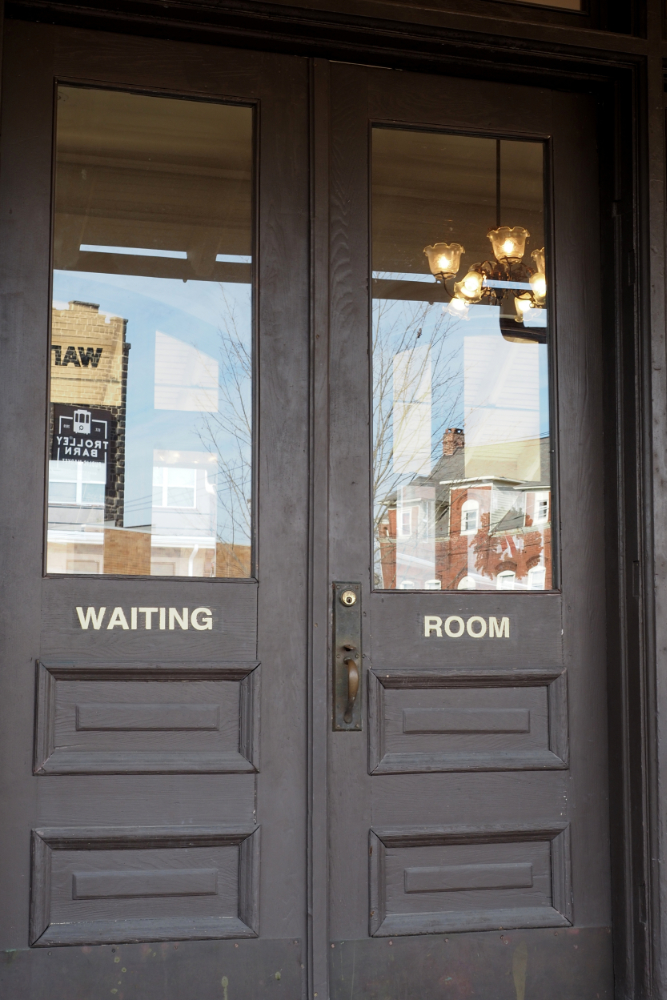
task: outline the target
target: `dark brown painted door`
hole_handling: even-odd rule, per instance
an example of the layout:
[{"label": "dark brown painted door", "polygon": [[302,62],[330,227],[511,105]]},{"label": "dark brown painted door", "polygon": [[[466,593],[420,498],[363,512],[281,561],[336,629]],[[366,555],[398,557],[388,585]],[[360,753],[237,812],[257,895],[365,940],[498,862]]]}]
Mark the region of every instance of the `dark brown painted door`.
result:
[{"label": "dark brown painted door", "polygon": [[2,163],[2,561],[1,781],[3,801],[0,932],[2,994],[20,1000],[87,998],[100,992],[121,1000],[292,997],[608,997],[610,980],[600,333],[597,305],[596,153],[593,111],[587,100],[534,90],[316,62],[295,58],[10,23],[3,94]]},{"label": "dark brown painted door", "polygon": [[[333,617],[334,710],[330,718],[330,963],[333,997],[491,997],[495,999],[611,997],[610,901],[607,786],[601,380],[602,344],[598,310],[597,187],[594,108],[587,99],[521,87],[337,65],[321,72],[322,106],[330,112],[330,373],[329,560]],[[356,605],[361,626],[362,683],[355,697],[359,650],[350,619]]]},{"label": "dark brown painted door", "polygon": [[219,998],[302,995],[305,935],[307,410],[307,74],[305,60],[12,23],[6,33],[2,163],[2,502],[2,838],[0,939],[3,997]]}]

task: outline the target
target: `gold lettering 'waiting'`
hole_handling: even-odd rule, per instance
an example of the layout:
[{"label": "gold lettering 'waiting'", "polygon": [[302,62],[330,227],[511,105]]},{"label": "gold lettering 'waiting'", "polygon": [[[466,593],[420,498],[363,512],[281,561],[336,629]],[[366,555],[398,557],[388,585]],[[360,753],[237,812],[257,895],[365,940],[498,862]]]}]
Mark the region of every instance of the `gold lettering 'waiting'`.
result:
[{"label": "gold lettering 'waiting'", "polygon": [[103,628],[113,631],[117,628],[124,630],[174,630],[178,628],[185,631],[191,628],[196,631],[213,630],[213,610],[206,607],[197,607],[191,611],[188,607],[177,608],[155,607],[131,607],[128,612],[121,607],[113,608],[105,626],[107,608],[77,607],[76,612],[81,629],[86,630],[90,628],[97,631]]},{"label": "gold lettering 'waiting'", "polygon": [[471,616],[466,619],[460,616],[449,616],[444,620],[439,616],[424,616],[424,637],[432,637],[443,638],[443,628],[445,637],[456,639],[465,635],[477,639],[485,637],[488,633],[488,638],[510,638],[510,617],[503,617],[499,619],[495,617],[488,617],[488,630],[486,618],[477,615]]}]

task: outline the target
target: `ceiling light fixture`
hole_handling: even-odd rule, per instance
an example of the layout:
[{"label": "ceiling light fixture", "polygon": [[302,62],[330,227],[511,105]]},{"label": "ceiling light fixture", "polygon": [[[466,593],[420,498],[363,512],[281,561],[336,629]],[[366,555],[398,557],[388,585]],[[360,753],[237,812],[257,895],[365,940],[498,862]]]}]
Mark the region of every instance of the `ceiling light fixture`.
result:
[{"label": "ceiling light fixture", "polygon": [[[424,248],[432,274],[449,295],[456,312],[463,312],[461,305],[481,304],[500,307],[501,330],[507,339],[519,341],[544,342],[547,323],[547,311],[545,307],[547,291],[544,247],[531,252],[534,267],[525,262],[526,244],[530,234],[524,227],[499,226],[488,232],[494,259],[472,264],[461,281],[454,281],[461,267],[461,257],[466,251],[459,243],[437,243]],[[519,331],[511,322],[529,329]]]}]

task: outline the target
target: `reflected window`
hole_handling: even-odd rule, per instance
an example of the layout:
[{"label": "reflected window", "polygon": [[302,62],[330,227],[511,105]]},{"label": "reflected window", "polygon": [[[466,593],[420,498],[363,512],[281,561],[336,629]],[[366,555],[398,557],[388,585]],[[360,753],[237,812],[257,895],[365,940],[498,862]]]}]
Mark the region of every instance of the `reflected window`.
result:
[{"label": "reflected window", "polygon": [[411,506],[406,508],[401,508],[398,512],[399,534],[403,537],[410,537],[412,533],[412,510]]},{"label": "reflected window", "polygon": [[47,569],[49,573],[90,573],[145,576],[244,577],[251,576],[252,472],[252,286],[253,116],[251,108],[63,86],[58,89],[51,352]]},{"label": "reflected window", "polygon": [[544,201],[544,152],[542,142],[503,140],[377,127],[372,134],[372,336],[374,547],[376,589],[544,590],[552,588],[551,485],[551,445],[549,415],[549,322]]},{"label": "reflected window", "polygon": [[153,507],[173,507],[194,508],[196,495],[196,475],[194,469],[190,469],[163,467],[158,466],[153,469]]},{"label": "reflected window", "polygon": [[533,523],[538,524],[542,524],[548,522],[549,518],[549,492],[536,492],[533,496]]},{"label": "reflected window", "polygon": [[496,584],[498,590],[515,590],[516,572],[507,570],[498,573]]},{"label": "reflected window", "polygon": [[477,500],[466,500],[463,504],[461,510],[461,534],[474,534],[478,531],[479,511],[479,504]]},{"label": "reflected window", "polygon": [[96,464],[74,461],[50,461],[49,504],[104,507],[105,490],[105,468]]}]

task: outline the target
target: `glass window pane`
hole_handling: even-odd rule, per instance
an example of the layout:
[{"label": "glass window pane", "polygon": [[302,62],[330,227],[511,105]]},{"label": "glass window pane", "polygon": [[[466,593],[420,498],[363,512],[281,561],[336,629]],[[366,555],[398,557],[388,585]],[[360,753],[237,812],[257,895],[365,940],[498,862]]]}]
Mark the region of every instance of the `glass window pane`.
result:
[{"label": "glass window pane", "polygon": [[76,504],[77,491],[75,483],[51,482],[49,492],[49,503],[60,504],[64,503],[71,504]]},{"label": "glass window pane", "polygon": [[[82,483],[98,483],[104,485],[106,481],[105,469],[103,463],[77,463],[79,466]],[[66,465],[72,463],[62,463]]]},{"label": "glass window pane", "polygon": [[82,504],[92,504],[102,506],[104,505],[104,500],[105,492],[103,484],[90,484],[82,483],[81,500]]},{"label": "glass window pane", "polygon": [[78,468],[80,463],[74,462],[66,462],[50,461],[50,483],[63,482],[71,482],[76,483],[78,476]]},{"label": "glass window pane", "polygon": [[47,572],[242,577],[251,575],[252,457],[252,286],[253,116],[251,108],[65,86],[58,89],[51,366]]},{"label": "glass window pane", "polygon": [[544,172],[542,143],[373,128],[372,203],[372,290],[373,448],[375,584],[376,589],[551,589],[552,580],[547,282],[545,268]]}]

